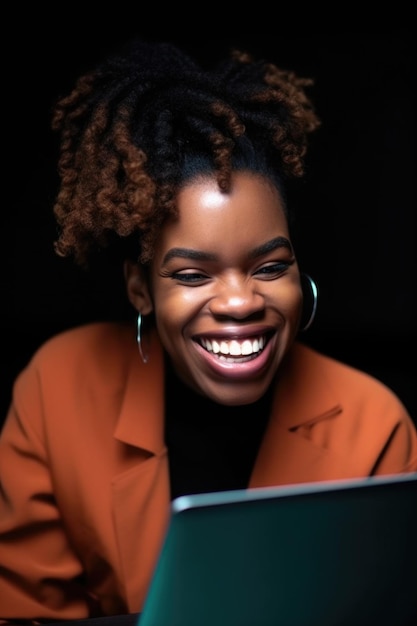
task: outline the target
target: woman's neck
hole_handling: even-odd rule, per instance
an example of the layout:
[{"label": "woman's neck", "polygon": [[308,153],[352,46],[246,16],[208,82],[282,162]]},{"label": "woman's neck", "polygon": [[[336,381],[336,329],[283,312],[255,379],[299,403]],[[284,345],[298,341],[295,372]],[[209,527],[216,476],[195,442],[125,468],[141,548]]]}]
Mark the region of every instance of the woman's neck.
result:
[{"label": "woman's neck", "polygon": [[182,381],[176,373],[167,356],[165,362],[166,381],[165,385],[167,406],[183,407],[181,411],[175,411],[180,419],[190,420],[194,423],[200,421],[195,419],[195,415],[204,416],[209,416],[214,429],[221,423],[224,430],[229,422],[232,427],[236,420],[243,429],[246,423],[249,428],[251,423],[262,423],[269,416],[272,398],[272,387],[258,400],[250,404],[233,406],[219,404],[209,398],[198,393]]},{"label": "woman's neck", "polygon": [[176,374],[170,363],[166,359],[165,432],[165,439],[168,451],[170,473],[171,493],[172,498],[185,494],[246,488],[248,484],[269,417],[272,393],[270,391],[258,401],[249,405],[235,406],[227,406],[219,404],[197,393],[182,382]]}]

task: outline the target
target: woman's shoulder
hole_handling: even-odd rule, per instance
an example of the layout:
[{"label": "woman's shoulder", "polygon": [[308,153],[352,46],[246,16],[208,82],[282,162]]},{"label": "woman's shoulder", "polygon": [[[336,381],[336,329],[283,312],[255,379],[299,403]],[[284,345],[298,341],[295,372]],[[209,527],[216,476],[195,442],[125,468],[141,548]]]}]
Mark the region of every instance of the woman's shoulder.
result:
[{"label": "woman's shoulder", "polygon": [[55,401],[58,406],[66,405],[69,409],[82,398],[92,397],[99,398],[117,394],[124,388],[133,360],[133,356],[137,350],[134,327],[126,323],[110,322],[89,323],[66,329],[45,340],[31,356],[14,380],[12,391],[12,403],[18,407],[21,414],[34,415],[37,406],[55,406]]},{"label": "woman's shoulder", "polygon": [[374,399],[378,397],[385,400],[390,399],[395,402],[400,400],[394,391],[384,382],[371,373],[319,350],[314,347],[298,342],[294,347],[294,351],[292,363],[295,370],[307,374],[320,385],[324,385],[333,389],[339,394],[353,399],[358,396],[361,400],[365,397]]},{"label": "woman's shoulder", "polygon": [[129,351],[129,346],[135,346],[135,336],[133,327],[130,323],[118,322],[92,322],[78,326],[65,329],[49,338],[44,343],[40,345],[31,358],[31,363],[41,367],[50,365],[54,366],[59,363],[64,362],[67,368],[72,361],[86,364],[92,361],[104,363],[114,360],[115,354],[126,355]]},{"label": "woman's shoulder", "polygon": [[378,384],[382,384],[374,377],[366,371],[324,351],[319,348],[298,342],[294,345],[294,351],[293,356],[294,360],[297,364],[312,368],[318,368],[322,371],[326,371],[330,375],[336,377],[341,376],[365,381]]},{"label": "woman's shoulder", "polygon": [[50,350],[57,346],[61,348],[66,345],[73,346],[78,344],[83,345],[87,342],[89,343],[99,341],[103,339],[114,341],[125,341],[130,335],[134,338],[133,327],[129,322],[103,321],[101,322],[91,322],[67,328],[50,337],[40,346],[39,350]]},{"label": "woman's shoulder", "polygon": [[367,372],[304,344],[295,344],[290,355],[286,389],[284,395],[292,426],[304,426],[303,434],[318,446],[337,451],[341,456],[348,448],[355,449],[356,463],[362,460],[361,472],[373,472],[377,466],[380,474],[408,470],[416,468],[417,440],[416,424],[409,411],[397,393],[381,380]]}]

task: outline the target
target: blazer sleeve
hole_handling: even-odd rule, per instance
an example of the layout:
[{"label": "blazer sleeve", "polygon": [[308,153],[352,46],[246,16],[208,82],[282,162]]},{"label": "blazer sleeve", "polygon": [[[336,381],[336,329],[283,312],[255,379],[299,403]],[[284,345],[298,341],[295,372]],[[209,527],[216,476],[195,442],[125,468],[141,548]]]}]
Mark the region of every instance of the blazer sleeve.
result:
[{"label": "blazer sleeve", "polygon": [[54,495],[53,480],[48,462],[48,451],[43,431],[42,404],[38,374],[35,368],[29,365],[16,380],[11,403],[0,437],[0,623],[7,623],[11,620],[27,620],[34,624],[43,619],[67,619],[92,616],[94,600],[79,582],[82,574],[82,566],[67,539]]}]

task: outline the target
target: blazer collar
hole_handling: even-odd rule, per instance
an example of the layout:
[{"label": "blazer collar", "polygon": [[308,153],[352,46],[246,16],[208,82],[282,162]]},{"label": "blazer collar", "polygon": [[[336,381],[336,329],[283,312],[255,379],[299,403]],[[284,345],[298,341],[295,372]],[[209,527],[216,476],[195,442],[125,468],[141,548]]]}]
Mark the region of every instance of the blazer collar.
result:
[{"label": "blazer collar", "polygon": [[249,486],[256,487],[341,479],[354,475],[355,469],[352,465],[350,450],[334,450],[318,446],[305,435],[305,430],[300,427],[337,417],[341,412],[342,408],[335,393],[322,368],[317,368],[317,354],[300,344],[296,344],[288,355],[278,383],[274,398],[271,417],[254,467]]},{"label": "blazer collar", "polygon": [[296,343],[287,356],[279,378],[273,404],[273,417],[278,420],[281,426],[289,430],[293,430],[297,427],[325,419],[340,412],[341,408],[339,401],[329,381],[326,380],[322,369],[317,368],[317,356],[315,352],[300,343]]},{"label": "blazer collar", "polygon": [[164,360],[162,347],[155,331],[151,331],[149,335],[148,362],[143,364],[136,343],[132,341],[129,358],[129,368],[126,385],[118,422],[114,434],[115,438],[124,443],[144,449],[155,454],[159,453],[164,445]]}]

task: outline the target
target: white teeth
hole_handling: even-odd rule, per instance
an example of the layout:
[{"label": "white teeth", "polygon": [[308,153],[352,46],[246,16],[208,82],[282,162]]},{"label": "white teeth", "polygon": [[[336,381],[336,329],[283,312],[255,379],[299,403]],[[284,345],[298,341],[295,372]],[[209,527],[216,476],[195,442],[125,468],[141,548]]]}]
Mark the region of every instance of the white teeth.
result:
[{"label": "white teeth", "polygon": [[[252,348],[252,344],[249,340],[245,340],[242,345],[242,354],[245,355],[249,355],[251,354],[253,350]],[[258,344],[258,348],[259,346],[259,342],[257,342]]]},{"label": "white teeth", "polygon": [[220,353],[225,354],[227,354],[226,355],[230,353],[230,351],[228,343],[224,341],[223,340],[220,344]]},{"label": "white teeth", "polygon": [[239,343],[237,341],[233,340],[230,344],[229,353],[233,356],[238,356],[242,354],[243,345],[242,348]]},{"label": "white teeth", "polygon": [[260,352],[263,348],[265,344],[265,337],[261,337],[253,340],[247,339],[240,341],[234,339],[230,341],[223,340],[219,343],[218,341],[214,340],[211,341],[203,338],[201,341],[202,346],[209,352],[216,354],[236,356],[248,356]]}]

